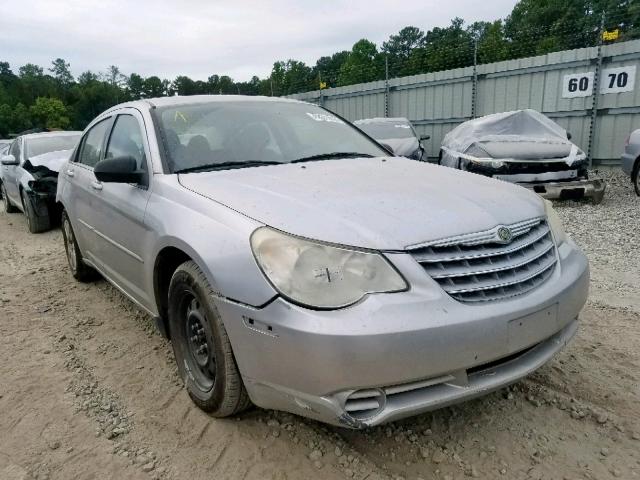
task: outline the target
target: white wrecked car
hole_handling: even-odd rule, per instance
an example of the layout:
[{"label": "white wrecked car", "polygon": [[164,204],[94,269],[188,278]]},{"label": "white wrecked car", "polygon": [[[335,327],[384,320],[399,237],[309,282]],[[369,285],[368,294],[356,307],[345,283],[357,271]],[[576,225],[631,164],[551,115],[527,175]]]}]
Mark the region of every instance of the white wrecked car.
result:
[{"label": "white wrecked car", "polygon": [[584,152],[570,141],[571,135],[562,127],[541,113],[530,109],[488,115],[462,123],[445,136],[441,148],[439,164],[515,183],[530,189],[548,199],[573,199],[587,197],[598,203],[602,201],[605,190],[604,181],[597,179],[588,179],[588,159]]}]

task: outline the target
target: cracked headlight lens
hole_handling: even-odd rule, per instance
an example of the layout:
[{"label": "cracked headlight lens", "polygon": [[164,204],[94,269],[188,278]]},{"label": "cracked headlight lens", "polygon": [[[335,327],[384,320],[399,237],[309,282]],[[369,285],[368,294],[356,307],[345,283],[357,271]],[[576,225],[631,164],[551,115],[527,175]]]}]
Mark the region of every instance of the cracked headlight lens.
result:
[{"label": "cracked headlight lens", "polygon": [[251,246],[256,259],[262,271],[278,292],[295,303],[314,308],[333,309],[349,306],[371,293],[394,292],[405,290],[408,284],[396,270],[380,253],[356,250],[295,237],[267,227],[260,227],[251,235]]}]

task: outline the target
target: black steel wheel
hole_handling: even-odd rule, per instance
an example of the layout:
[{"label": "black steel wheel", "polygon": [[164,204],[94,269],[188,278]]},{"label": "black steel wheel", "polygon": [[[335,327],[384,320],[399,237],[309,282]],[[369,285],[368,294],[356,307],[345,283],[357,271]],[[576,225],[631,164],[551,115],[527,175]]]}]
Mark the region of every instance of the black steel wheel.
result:
[{"label": "black steel wheel", "polygon": [[177,268],[171,279],[168,296],[169,306],[168,311],[170,335],[177,364],[180,375],[192,400],[203,410],[217,417],[225,417],[241,412],[251,404],[237,366],[226,330],[211,296],[214,292],[202,270],[193,261],[187,261]]}]

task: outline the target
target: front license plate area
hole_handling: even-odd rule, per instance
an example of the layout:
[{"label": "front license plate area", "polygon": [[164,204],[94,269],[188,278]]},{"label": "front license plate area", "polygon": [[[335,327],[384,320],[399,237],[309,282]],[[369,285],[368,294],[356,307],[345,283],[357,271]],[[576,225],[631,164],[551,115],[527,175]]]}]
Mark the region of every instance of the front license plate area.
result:
[{"label": "front license plate area", "polygon": [[558,319],[558,305],[555,304],[533,314],[515,319],[508,322],[508,348],[510,354],[527,348],[551,336],[560,330]]}]

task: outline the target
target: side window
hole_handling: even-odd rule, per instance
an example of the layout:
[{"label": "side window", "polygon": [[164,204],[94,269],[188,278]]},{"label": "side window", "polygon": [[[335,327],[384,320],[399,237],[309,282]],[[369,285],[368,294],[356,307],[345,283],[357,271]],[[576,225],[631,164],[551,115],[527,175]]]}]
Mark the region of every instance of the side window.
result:
[{"label": "side window", "polygon": [[21,141],[20,139],[16,139],[11,145],[9,152],[9,154],[13,155],[16,160],[21,161],[20,154],[21,150],[20,145]]},{"label": "side window", "polygon": [[110,124],[110,119],[105,119],[92,127],[87,133],[82,141],[82,145],[76,162],[78,162],[93,168],[101,158],[104,138]]},{"label": "side window", "polygon": [[106,152],[105,158],[110,158],[124,156],[130,156],[135,159],[140,170],[146,171],[147,167],[143,140],[141,130],[135,117],[131,115],[123,114],[117,117],[116,121],[111,134]]}]

